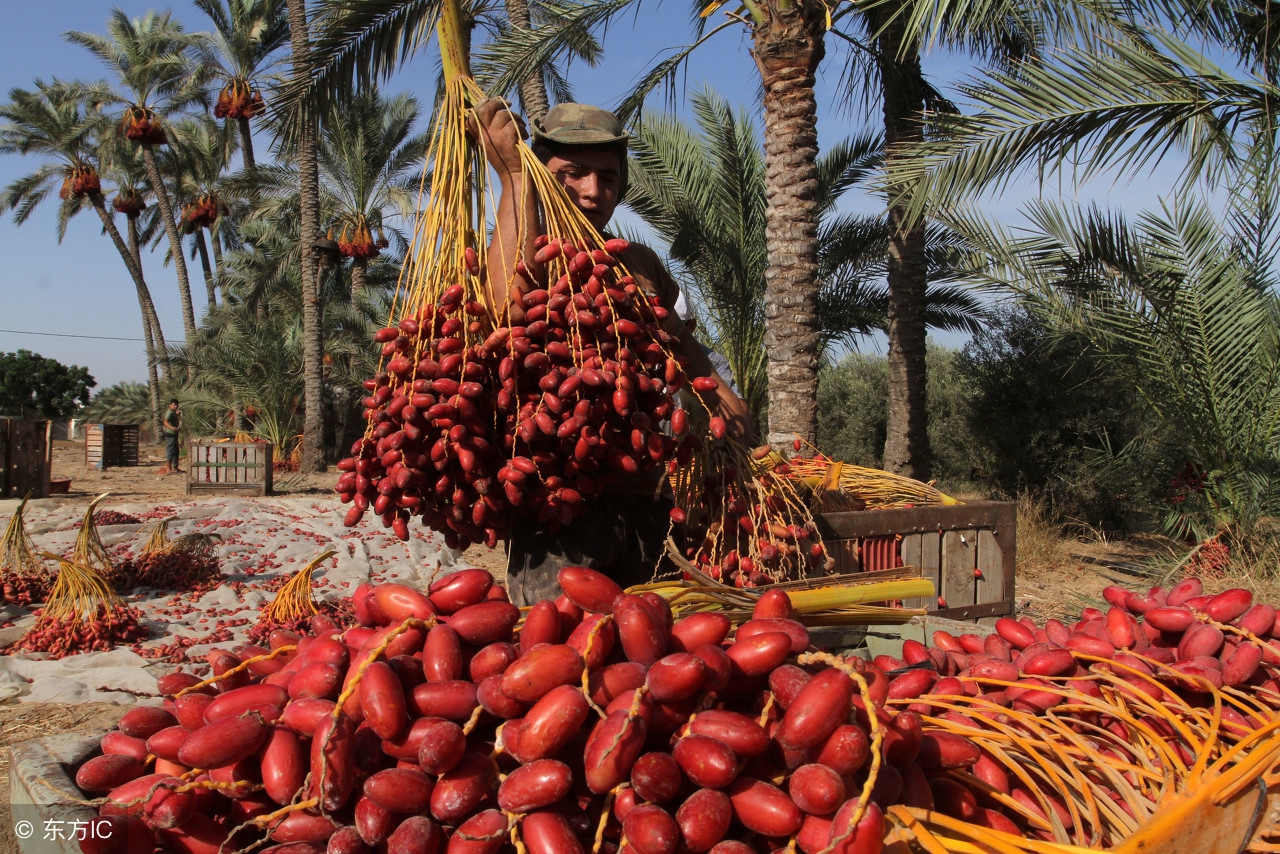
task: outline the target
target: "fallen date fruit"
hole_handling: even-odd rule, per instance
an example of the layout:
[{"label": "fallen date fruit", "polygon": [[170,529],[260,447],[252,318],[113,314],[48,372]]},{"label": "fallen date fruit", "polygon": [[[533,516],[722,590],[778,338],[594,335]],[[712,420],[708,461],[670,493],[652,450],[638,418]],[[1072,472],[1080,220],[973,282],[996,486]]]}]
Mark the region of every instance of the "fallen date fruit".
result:
[{"label": "fallen date fruit", "polygon": [[576,683],[581,677],[585,665],[583,659],[576,649],[566,644],[545,645],[532,650],[519,658],[504,670],[501,679],[501,692],[515,701],[534,704],[555,687]]},{"label": "fallen date fruit", "polygon": [[822,743],[845,720],[853,697],[853,682],[847,675],[835,668],[829,668],[812,677],[798,693],[782,719],[777,736],[778,741],[785,746],[797,750],[806,749]]},{"label": "fallen date fruit", "polygon": [[672,750],[672,756],[686,776],[693,784],[702,788],[721,789],[727,786],[737,777],[738,769],[737,757],[727,745],[711,737],[702,735],[691,735],[677,741]]},{"label": "fallen date fruit", "polygon": [[143,765],[132,756],[107,754],[90,759],[77,770],[75,776],[76,786],[88,792],[107,792],[143,775]]},{"label": "fallen date fruit", "polygon": [[256,752],[266,739],[267,728],[260,715],[250,712],[241,717],[223,719],[207,725],[189,735],[178,749],[177,756],[179,762],[191,768],[211,768],[234,764]]}]

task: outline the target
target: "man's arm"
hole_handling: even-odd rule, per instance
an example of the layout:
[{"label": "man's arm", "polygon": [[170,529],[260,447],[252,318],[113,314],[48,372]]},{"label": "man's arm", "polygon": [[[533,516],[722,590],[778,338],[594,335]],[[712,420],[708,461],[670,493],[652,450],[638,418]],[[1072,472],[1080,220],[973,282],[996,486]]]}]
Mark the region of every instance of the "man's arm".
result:
[{"label": "man's arm", "polygon": [[673,310],[662,324],[665,330],[676,338],[675,351],[688,360],[688,378],[709,377],[717,383],[714,391],[702,393],[695,392],[715,415],[724,419],[729,434],[738,440],[745,440],[751,432],[751,416],[745,401],[732,391],[711,363],[706,353]]},{"label": "man's arm", "polygon": [[524,314],[517,297],[531,284],[515,271],[517,260],[522,258],[529,264],[535,251],[533,243],[541,229],[539,207],[535,192],[526,180],[519,149],[525,134],[522,121],[511,112],[509,105],[501,99],[488,99],[475,108],[475,130],[490,165],[498,176],[500,192],[493,233],[487,251],[486,272],[491,304],[501,323],[504,309],[510,302],[511,322],[519,322]]}]

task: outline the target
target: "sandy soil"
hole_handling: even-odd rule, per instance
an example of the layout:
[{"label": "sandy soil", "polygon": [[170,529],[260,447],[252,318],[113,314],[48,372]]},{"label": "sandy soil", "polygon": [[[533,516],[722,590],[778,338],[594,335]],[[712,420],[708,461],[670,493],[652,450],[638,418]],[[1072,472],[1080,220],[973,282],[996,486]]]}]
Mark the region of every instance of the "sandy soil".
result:
[{"label": "sandy soil", "polygon": [[120,705],[105,703],[91,703],[72,705],[50,703],[0,704],[0,852],[18,852],[17,840],[13,833],[13,822],[10,814],[9,779],[10,746],[21,742],[44,737],[57,733],[99,733],[114,726],[125,710]]}]

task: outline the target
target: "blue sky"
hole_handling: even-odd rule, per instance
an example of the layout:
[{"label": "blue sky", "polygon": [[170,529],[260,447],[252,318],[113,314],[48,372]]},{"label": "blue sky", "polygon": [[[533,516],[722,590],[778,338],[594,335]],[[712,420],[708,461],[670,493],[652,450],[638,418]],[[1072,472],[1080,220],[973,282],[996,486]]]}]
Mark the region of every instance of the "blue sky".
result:
[{"label": "blue sky", "polygon": [[[73,220],[61,245],[56,241],[56,199],[50,199],[20,228],[7,215],[0,223],[0,351],[26,348],[63,362],[87,366],[102,388],[123,380],[146,380],[140,318],[134,288],[121,260],[95,217],[86,212]],[[5,94],[15,87],[29,88],[36,78],[100,79],[106,72],[93,55],[61,38],[66,30],[104,31],[111,6],[100,0],[46,0],[40,3],[7,3],[5,28],[0,29],[0,86]],[[578,100],[608,105],[616,101],[664,48],[688,42],[691,32],[683,4],[669,0],[664,5],[646,4],[646,16],[617,24],[607,33],[605,60],[596,69],[573,65],[569,74]],[[734,27],[704,46],[682,80],[687,90],[710,84],[731,103],[756,107],[759,77],[749,55],[745,30]],[[182,327],[176,280],[171,267],[163,266],[164,248],[143,257],[144,270],[169,341],[181,339]],[[825,81],[819,83],[823,120],[819,128],[820,146],[862,129],[863,117],[833,110]],[[132,17],[153,9],[170,9],[191,30],[205,29],[207,21],[195,7],[120,0],[116,5]],[[425,91],[431,76],[429,46],[419,61],[384,86],[386,92]],[[1162,181],[1144,181],[1115,189],[1110,195],[1129,206],[1149,203],[1162,189]],[[40,165],[31,157],[0,155],[0,185],[6,185]],[[197,264],[191,265],[192,293],[198,315],[205,305],[203,282]],[[1010,215],[1031,187],[1014,188],[994,209]],[[940,85],[965,69],[936,61],[929,68]],[[850,204],[871,209],[875,200],[854,198]],[[837,76],[840,67],[831,63],[827,73]],[[1112,188],[1103,185],[1098,192],[1105,197]],[[879,121],[878,110],[866,120]]]}]

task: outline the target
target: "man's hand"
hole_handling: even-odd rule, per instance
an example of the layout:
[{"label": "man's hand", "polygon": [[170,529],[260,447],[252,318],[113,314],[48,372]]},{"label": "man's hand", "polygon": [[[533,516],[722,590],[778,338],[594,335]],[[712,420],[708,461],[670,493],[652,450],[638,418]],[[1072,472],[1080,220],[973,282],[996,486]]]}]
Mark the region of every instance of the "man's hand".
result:
[{"label": "man's hand", "polygon": [[468,130],[481,144],[489,162],[502,179],[523,172],[520,150],[521,140],[527,138],[528,134],[523,120],[511,110],[511,105],[502,98],[489,98],[476,105],[468,122]]},{"label": "man's hand", "polygon": [[750,411],[744,401],[734,393],[718,374],[713,371],[710,375],[718,382],[717,390],[702,396],[713,414],[725,420],[727,434],[739,441],[747,441],[752,433]]}]

